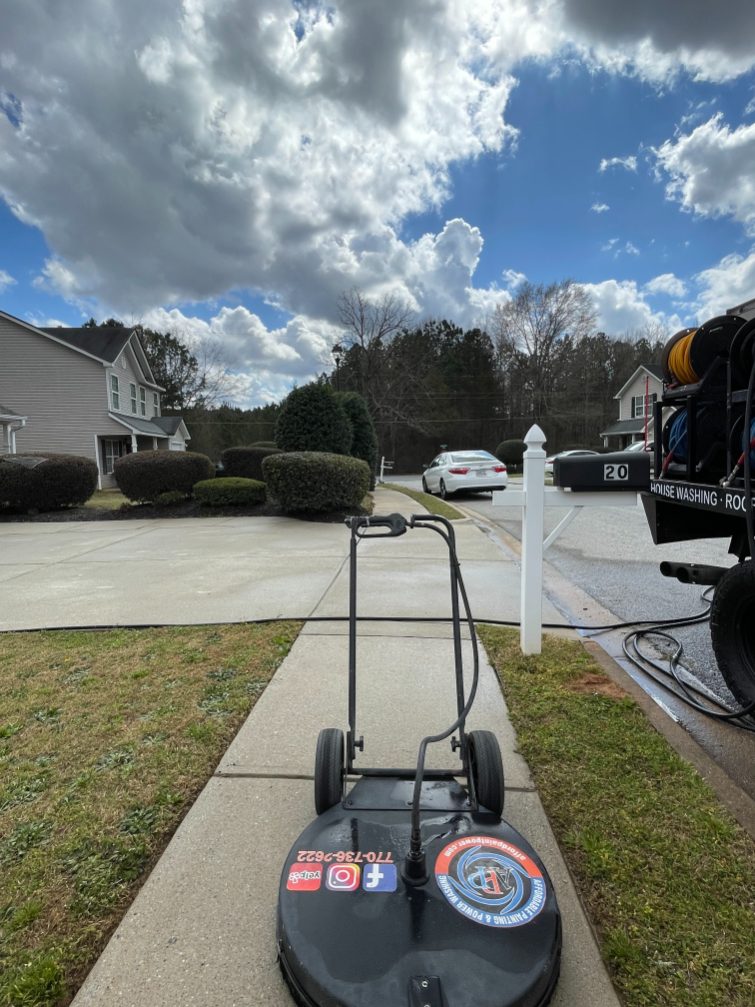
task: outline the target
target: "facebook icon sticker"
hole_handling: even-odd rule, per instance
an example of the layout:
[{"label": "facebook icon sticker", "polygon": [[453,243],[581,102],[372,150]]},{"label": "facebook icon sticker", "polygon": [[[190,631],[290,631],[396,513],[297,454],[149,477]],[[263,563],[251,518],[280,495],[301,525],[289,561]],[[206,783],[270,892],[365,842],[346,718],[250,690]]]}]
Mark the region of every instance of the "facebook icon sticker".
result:
[{"label": "facebook icon sticker", "polygon": [[397,886],[397,877],[395,864],[391,863],[373,863],[365,866],[363,870],[363,889],[367,891],[378,892],[392,892],[396,890]]}]

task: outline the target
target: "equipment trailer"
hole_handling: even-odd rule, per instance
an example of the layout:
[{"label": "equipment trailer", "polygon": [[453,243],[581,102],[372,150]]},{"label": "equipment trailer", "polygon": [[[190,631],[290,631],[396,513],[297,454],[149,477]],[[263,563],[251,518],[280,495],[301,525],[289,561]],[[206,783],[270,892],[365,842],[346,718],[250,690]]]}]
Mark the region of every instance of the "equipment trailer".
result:
[{"label": "equipment trailer", "polygon": [[[755,373],[755,299],[737,307],[695,329],[683,330],[670,338],[663,353],[664,393],[654,406],[653,476],[642,500],[654,544],[724,537],[731,539],[729,550],[740,561],[730,568],[706,566],[693,563],[661,563],[661,572],[684,582],[715,586],[710,616],[711,639],[717,664],[733,696],[746,707],[755,702],[755,582],[748,517],[752,520],[753,499],[748,500],[743,478],[746,448],[751,462],[753,454],[752,396]],[[680,370],[699,379],[683,385],[678,377]],[[664,411],[676,407],[664,420]],[[743,433],[749,420],[749,437]],[[686,359],[681,352],[686,340]]]}]

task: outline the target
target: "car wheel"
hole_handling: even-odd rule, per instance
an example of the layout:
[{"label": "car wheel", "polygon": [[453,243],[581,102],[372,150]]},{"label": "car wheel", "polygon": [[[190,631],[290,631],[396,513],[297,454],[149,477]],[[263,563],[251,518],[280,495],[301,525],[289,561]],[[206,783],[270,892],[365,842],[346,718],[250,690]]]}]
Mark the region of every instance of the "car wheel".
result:
[{"label": "car wheel", "polygon": [[446,488],[445,482],[441,478],[439,486],[439,490],[441,499],[446,500],[452,495],[448,492]]},{"label": "car wheel", "polygon": [[428,485],[424,476],[422,478],[422,491],[427,494],[430,494],[431,492],[429,489]]}]

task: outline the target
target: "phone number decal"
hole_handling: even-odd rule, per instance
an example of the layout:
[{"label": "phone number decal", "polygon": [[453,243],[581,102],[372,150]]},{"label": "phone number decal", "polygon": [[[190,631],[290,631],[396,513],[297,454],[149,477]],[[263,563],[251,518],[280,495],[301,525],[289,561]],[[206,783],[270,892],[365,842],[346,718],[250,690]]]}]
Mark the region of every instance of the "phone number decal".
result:
[{"label": "phone number decal", "polygon": [[380,852],[342,851],[344,850],[327,852],[321,850],[311,851],[303,850],[298,853],[297,862],[320,862],[329,863],[333,861],[351,863],[360,863],[364,862],[373,863],[392,863],[392,851]]}]

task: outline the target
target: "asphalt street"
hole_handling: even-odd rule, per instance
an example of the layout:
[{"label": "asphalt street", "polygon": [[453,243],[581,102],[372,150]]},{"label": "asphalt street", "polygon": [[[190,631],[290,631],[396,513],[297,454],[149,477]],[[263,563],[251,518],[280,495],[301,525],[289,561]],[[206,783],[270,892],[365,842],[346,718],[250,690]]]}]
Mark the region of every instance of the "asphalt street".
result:
[{"label": "asphalt street", "polygon": [[[703,588],[686,584],[661,576],[658,566],[663,559],[729,566],[736,560],[728,554],[728,538],[654,546],[642,507],[636,508],[597,508],[582,512],[562,533],[545,554],[545,559],[567,578],[623,621],[634,619],[668,619],[686,616],[703,610],[705,605],[700,596]],[[717,668],[711,646],[708,624],[672,631],[684,644],[683,665],[728,703],[735,703]],[[521,509],[493,507],[491,494],[469,494],[459,496],[459,501],[497,524],[516,539],[521,540]],[[545,535],[549,534],[566,514],[568,509],[550,508],[546,510]],[[421,490],[421,476],[396,476],[392,482]]]}]

